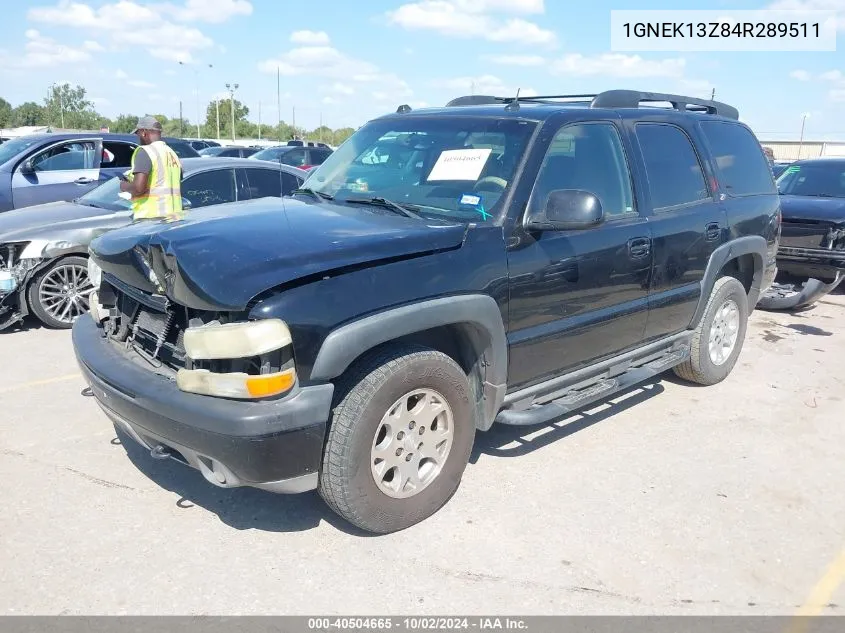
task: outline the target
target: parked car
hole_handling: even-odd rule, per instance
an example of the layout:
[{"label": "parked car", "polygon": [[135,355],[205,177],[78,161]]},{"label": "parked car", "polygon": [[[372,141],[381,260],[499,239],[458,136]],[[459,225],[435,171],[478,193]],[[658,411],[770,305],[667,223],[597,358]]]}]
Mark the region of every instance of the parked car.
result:
[{"label": "parked car", "polygon": [[[47,133],[22,136],[4,143],[0,149],[0,212],[22,207],[76,198],[130,167],[132,154],[139,143],[137,137],[132,135],[67,133]],[[191,147],[179,139],[164,138],[181,158],[200,156]]]},{"label": "parked car", "polygon": [[222,157],[247,158],[255,154],[258,150],[255,148],[239,146],[219,146],[217,147],[209,147],[204,149],[199,152],[202,157]]},{"label": "parked car", "polygon": [[263,160],[279,162],[304,169],[309,169],[323,163],[332,153],[331,149],[323,147],[307,147],[292,145],[285,145],[283,146],[270,147],[253,154],[250,158],[257,160]]},{"label": "parked car", "polygon": [[794,161],[790,161],[774,161],[772,168],[773,175],[776,180]]},{"label": "parked car", "polygon": [[[457,491],[477,434],[497,423],[527,427],[551,422],[671,369],[693,384],[713,385],[730,375],[742,348],[749,314],[775,274],[780,199],[759,142],[731,105],[679,96],[613,90],[578,103],[570,97],[502,98],[477,96],[455,99],[446,107],[412,111],[408,106],[364,125],[308,177],[284,206],[265,200],[244,201],[237,213],[208,210],[181,225],[125,228],[99,237],[91,243],[92,271],[100,282],[90,313],[74,323],[72,344],[91,393],[120,430],[161,458],[172,458],[197,468],[210,483],[222,487],[251,486],[286,494],[316,489],[332,509],[361,529],[380,534],[404,529],[434,514]],[[413,156],[400,170],[360,161],[389,137],[399,137]],[[654,100],[675,104],[676,110],[640,106]]]},{"label": "parked car", "polygon": [[[54,328],[70,328],[73,320],[88,309],[88,296],[93,288],[87,274],[87,252],[90,241],[105,232],[131,223],[130,202],[119,195],[119,178],[113,178],[71,202],[56,202],[14,210],[0,215],[0,331],[17,323],[31,312],[45,325]],[[182,195],[185,207],[194,210],[202,207],[265,197],[288,195],[303,182],[306,172],[285,165],[233,159],[185,159],[183,163]]]},{"label": "parked car", "polygon": [[780,193],[783,218],[781,239],[777,259],[779,274],[777,282],[761,299],[758,306],[765,309],[795,309],[809,306],[837,288],[845,277],[845,158],[818,158],[798,161],[789,166],[777,181]]}]

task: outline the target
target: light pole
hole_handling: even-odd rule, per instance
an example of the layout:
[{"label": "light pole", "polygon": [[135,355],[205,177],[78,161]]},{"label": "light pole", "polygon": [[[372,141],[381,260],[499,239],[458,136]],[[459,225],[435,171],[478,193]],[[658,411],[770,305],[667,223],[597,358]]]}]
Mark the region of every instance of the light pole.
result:
[{"label": "light pole", "polygon": [[61,89],[54,83],[51,87],[53,91],[53,98],[58,97],[59,104],[60,108],[60,114],[61,128],[64,128],[64,123],[63,102],[62,98]]},{"label": "light pole", "polygon": [[235,116],[234,93],[238,89],[239,85],[238,83],[232,84],[225,84],[226,88],[229,92],[230,96],[230,108],[231,114],[232,136],[232,141],[235,142]]},{"label": "light pole", "polygon": [[[199,70],[196,68],[194,68],[195,80],[196,102],[196,117],[197,139],[201,138],[200,137],[200,108],[199,85]],[[187,67],[184,61],[177,62],[182,66]],[[213,69],[213,64],[207,64],[208,69]]]},{"label": "light pole", "polygon": [[802,116],[802,120],[800,136],[798,154],[798,158],[800,161],[803,142],[805,125],[806,119],[811,115],[808,113],[804,113]]}]

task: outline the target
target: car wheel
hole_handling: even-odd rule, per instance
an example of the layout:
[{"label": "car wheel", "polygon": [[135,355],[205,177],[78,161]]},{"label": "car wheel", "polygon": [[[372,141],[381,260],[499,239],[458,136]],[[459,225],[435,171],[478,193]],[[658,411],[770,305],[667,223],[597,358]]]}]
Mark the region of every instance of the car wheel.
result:
[{"label": "car wheel", "polygon": [[353,369],[340,387],[325,446],[319,492],[333,510],[355,526],[372,533],[389,533],[405,529],[435,514],[455,493],[468,462],[475,435],[474,409],[467,376],[458,364],[447,355],[427,348],[412,346],[396,346],[366,358]]},{"label": "car wheel", "polygon": [[717,280],[713,288],[704,313],[693,335],[690,358],[674,368],[674,372],[684,380],[703,385],[712,385],[722,381],[730,374],[742,349],[746,332],[748,315],[748,297],[742,284],[734,277],[722,277]]},{"label": "car wheel", "polygon": [[47,327],[58,329],[70,329],[76,318],[88,311],[90,294],[94,289],[88,277],[86,257],[72,256],[59,260],[43,271],[30,283],[28,290],[28,300],[32,313]]}]

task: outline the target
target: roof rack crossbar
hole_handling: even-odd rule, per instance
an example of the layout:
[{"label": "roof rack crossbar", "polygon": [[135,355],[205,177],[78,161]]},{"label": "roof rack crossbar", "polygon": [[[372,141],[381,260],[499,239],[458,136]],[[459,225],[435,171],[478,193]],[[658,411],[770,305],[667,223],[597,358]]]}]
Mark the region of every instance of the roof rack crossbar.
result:
[{"label": "roof rack crossbar", "polygon": [[639,108],[641,103],[658,102],[668,102],[678,111],[703,111],[709,114],[735,119],[739,118],[738,110],[732,106],[721,102],[679,95],[664,93],[645,92],[630,90],[609,90],[596,95],[592,100],[591,107],[596,108]]},{"label": "roof rack crossbar", "polygon": [[472,105],[510,104],[515,101],[529,103],[554,104],[563,99],[578,100],[574,103],[583,102],[594,108],[638,108],[649,103],[670,103],[675,110],[690,112],[700,112],[739,120],[739,114],[736,108],[722,102],[666,93],[645,92],[632,90],[610,90],[595,94],[545,95],[518,97],[501,97],[489,95],[470,95],[458,97],[448,102],[446,107]]}]

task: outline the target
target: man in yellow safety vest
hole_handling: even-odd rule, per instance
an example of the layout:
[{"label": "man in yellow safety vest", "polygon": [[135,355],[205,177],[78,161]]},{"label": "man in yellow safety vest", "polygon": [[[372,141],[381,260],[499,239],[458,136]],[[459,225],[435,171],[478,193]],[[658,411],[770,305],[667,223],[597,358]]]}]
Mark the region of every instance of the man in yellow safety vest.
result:
[{"label": "man in yellow safety vest", "polygon": [[140,118],[133,132],[139,137],[140,145],[133,153],[130,172],[127,179],[120,184],[120,191],[130,193],[134,220],[163,219],[170,221],[180,220],[183,216],[183,209],[181,191],[182,166],[179,158],[175,152],[161,140],[162,130],[161,123],[153,117],[146,116]]}]

